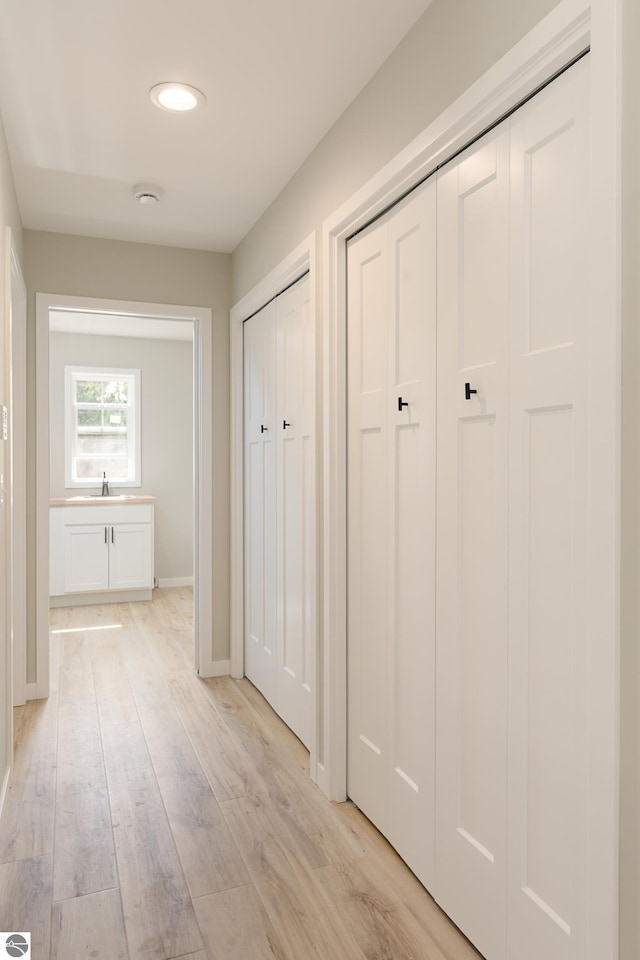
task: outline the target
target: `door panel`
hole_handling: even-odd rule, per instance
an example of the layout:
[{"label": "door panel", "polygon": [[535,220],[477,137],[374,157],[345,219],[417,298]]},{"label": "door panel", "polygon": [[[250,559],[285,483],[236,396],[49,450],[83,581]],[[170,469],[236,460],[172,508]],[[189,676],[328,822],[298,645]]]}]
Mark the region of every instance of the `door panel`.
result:
[{"label": "door panel", "polygon": [[434,594],[435,488],[434,464],[435,276],[435,184],[427,183],[383,220],[350,242],[348,254],[349,458],[349,737],[348,794],[379,827],[426,885],[433,881]]},{"label": "door panel", "polygon": [[275,704],[277,695],[276,606],[276,404],[275,329],[276,316],[275,303],[271,303],[244,323],[245,457],[245,674],[271,703]]},{"label": "door panel", "polygon": [[277,517],[278,596],[277,615],[278,654],[277,711],[306,746],[310,748],[312,719],[311,678],[315,592],[315,459],[313,455],[315,438],[315,327],[310,309],[309,280],[307,276],[276,298],[277,375]]},{"label": "door panel", "polygon": [[587,258],[588,218],[585,202],[589,189],[588,60],[583,60],[518,112],[512,120],[512,284],[510,383],[511,421],[510,488],[510,667],[509,954],[527,960],[544,955],[564,960],[577,960],[587,955],[584,881],[589,867],[585,847],[588,786],[586,779],[587,671],[584,641],[586,635],[588,534],[587,495],[588,412],[585,277]]},{"label": "door panel", "polygon": [[84,524],[76,526],[64,526],[64,553],[65,573],[64,584],[66,593],[103,591],[109,589],[109,565],[108,526],[104,524]]},{"label": "door panel", "polygon": [[[446,168],[438,177],[438,513],[437,592],[436,899],[483,953],[495,960],[505,957],[506,903],[506,810],[507,684],[508,440],[507,349],[508,321],[509,131],[500,128]],[[466,399],[465,384],[477,392]]]},{"label": "door panel", "polygon": [[389,455],[388,515],[391,522],[389,533],[389,658],[390,664],[389,811],[393,825],[389,835],[392,843],[426,886],[433,885],[435,670],[435,437],[436,183],[430,180],[393,212],[388,225],[390,312],[392,338],[389,346],[391,395],[387,398]]},{"label": "door panel", "polygon": [[152,537],[152,526],[149,522],[139,524],[125,524],[113,525],[110,529],[110,555],[109,584],[111,589],[149,589],[153,588]]},{"label": "door panel", "polygon": [[387,655],[388,613],[387,581],[389,557],[387,534],[388,472],[387,457],[387,312],[388,292],[386,226],[377,225],[348,247],[348,385],[349,449],[348,478],[349,485],[348,648],[349,740],[348,745],[348,794],[354,801],[384,833],[388,830],[388,802],[385,782],[388,720]]}]

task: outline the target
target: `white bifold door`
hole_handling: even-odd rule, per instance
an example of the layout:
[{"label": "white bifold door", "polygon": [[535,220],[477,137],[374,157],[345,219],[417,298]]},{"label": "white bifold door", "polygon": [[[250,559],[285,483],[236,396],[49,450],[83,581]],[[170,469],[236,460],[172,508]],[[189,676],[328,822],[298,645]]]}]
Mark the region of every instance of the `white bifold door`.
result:
[{"label": "white bifold door", "polygon": [[309,305],[309,280],[306,276],[244,323],[245,444],[245,673],[308,748],[311,741],[312,699],[312,652],[316,622],[315,329]]},{"label": "white bifold door", "polygon": [[436,898],[488,958],[579,960],[587,956],[585,882],[588,866],[585,828],[588,797],[585,731],[588,715],[585,649],[589,520],[587,510],[589,427],[588,364],[599,362],[588,354],[584,276],[588,259],[589,132],[588,65],[586,58],[525,105],[505,124],[441,172],[438,187],[438,475],[436,843]]},{"label": "white bifold door", "polygon": [[348,255],[348,724],[348,787],[350,796],[376,824],[487,960],[586,960],[594,911],[587,892],[595,882],[589,856],[589,698],[595,694],[584,641],[588,633],[590,540],[588,455],[594,443],[589,385],[597,374],[599,357],[589,343],[585,296],[589,238],[589,60],[586,56],[349,244]]},{"label": "white bifold door", "polygon": [[437,874],[436,899],[489,959],[504,958],[506,928],[507,782],[509,459],[509,373],[508,340],[510,300],[510,173],[509,124],[504,124],[440,174],[438,185],[438,402],[437,697],[436,832]]},{"label": "white bifold door", "polygon": [[430,182],[348,245],[348,506],[348,794],[405,857],[426,887],[433,882],[433,813],[435,558],[435,182]]}]

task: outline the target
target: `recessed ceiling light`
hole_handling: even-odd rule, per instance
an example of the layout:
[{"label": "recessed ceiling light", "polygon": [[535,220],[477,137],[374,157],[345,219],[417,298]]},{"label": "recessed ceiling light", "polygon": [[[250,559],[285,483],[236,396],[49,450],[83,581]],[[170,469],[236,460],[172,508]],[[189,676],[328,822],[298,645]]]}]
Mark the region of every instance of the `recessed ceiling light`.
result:
[{"label": "recessed ceiling light", "polygon": [[205,97],[203,93],[190,85],[174,82],[166,82],[155,85],[150,91],[150,99],[155,105],[163,109],[180,112],[191,110],[205,102]]},{"label": "recessed ceiling light", "polygon": [[162,188],[153,185],[145,184],[137,184],[132,189],[133,195],[138,202],[143,205],[149,205],[159,202],[163,194]]}]

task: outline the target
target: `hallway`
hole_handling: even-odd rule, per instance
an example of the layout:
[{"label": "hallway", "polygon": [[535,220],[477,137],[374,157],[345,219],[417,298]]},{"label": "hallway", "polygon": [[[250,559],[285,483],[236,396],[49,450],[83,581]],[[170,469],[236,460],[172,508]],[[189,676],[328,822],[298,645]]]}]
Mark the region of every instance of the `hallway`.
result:
[{"label": "hallway", "polygon": [[190,668],[191,592],[185,588],[157,590],[151,602],[51,610],[52,695],[48,701],[32,701],[15,711],[15,776],[0,827],[0,929],[31,932],[33,960],[139,960],[411,960],[471,960],[480,956],[448,920],[385,841],[352,804],[330,804],[308,778],[308,753],[247,680],[199,680]]}]

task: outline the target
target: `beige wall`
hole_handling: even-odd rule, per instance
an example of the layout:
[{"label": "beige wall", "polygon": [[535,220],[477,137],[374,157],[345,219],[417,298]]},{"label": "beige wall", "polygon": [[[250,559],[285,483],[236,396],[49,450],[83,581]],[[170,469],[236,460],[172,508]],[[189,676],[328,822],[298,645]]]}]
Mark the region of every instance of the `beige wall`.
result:
[{"label": "beige wall", "polygon": [[[132,368],[141,370],[141,487],[125,492],[155,495],[158,499],[155,508],[155,575],[158,580],[193,577],[193,343],[184,341],[59,333],[50,333],[50,496],[74,496],[78,490],[65,488],[65,365]],[[119,492],[116,484],[112,484],[112,492]]]},{"label": "beige wall", "polygon": [[311,232],[320,229],[323,221],[427,126],[556,5],[557,0],[529,0],[525,3],[509,0],[435,0],[306,161],[279,196],[234,251],[232,259],[232,302],[240,299]]},{"label": "beige wall", "polygon": [[[213,319],[212,353],[213,371],[212,391],[213,469],[213,640],[214,658],[224,660],[229,658],[229,308],[229,255],[199,251],[30,231],[25,231],[25,273],[28,290],[29,427],[28,472],[28,503],[35,504],[35,293],[40,292],[136,301],[211,307]],[[30,576],[28,648],[28,678],[33,681],[35,671],[34,578]],[[33,518],[28,541],[30,568],[33,572],[35,558],[35,532]]]},{"label": "beige wall", "polygon": [[[0,401],[9,407],[8,382],[4,334],[7,318],[6,260],[7,256],[6,231],[7,226],[11,228],[19,257],[21,258],[23,242],[22,227],[16,198],[3,127],[0,119],[0,318]],[[11,707],[7,700],[7,686],[5,680],[9,660],[8,633],[6,621],[6,600],[2,586],[0,586],[0,678],[0,789],[9,763],[7,747],[7,738]],[[6,582],[4,565],[5,559],[3,541],[2,546],[3,557],[0,561],[0,581]]]}]

